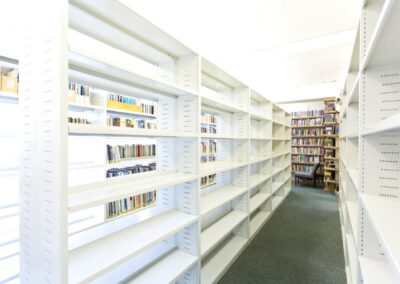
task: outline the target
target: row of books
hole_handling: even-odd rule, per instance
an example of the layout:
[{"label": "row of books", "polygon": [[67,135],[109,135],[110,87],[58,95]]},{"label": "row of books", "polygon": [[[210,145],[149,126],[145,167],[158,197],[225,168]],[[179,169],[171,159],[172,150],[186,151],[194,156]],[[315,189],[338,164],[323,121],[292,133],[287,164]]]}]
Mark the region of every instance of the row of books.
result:
[{"label": "row of books", "polygon": [[292,136],[320,136],[324,135],[324,129],[322,128],[312,129],[314,128],[301,129],[297,129],[293,128],[292,131]]},{"label": "row of books", "polygon": [[117,109],[139,113],[150,114],[155,115],[155,104],[145,103],[140,99],[129,96],[118,94],[108,92],[104,90],[97,89],[87,86],[75,83],[69,82],[68,87],[68,102],[86,105],[103,106],[106,98],[106,106],[109,108]]},{"label": "row of books", "polygon": [[303,111],[293,112],[292,111],[291,116],[295,118],[298,117],[302,117],[317,116],[321,116],[325,113],[324,112],[323,110],[310,110],[308,111]]},{"label": "row of books", "polygon": [[312,166],[310,165],[293,164],[292,164],[292,171],[297,172],[310,172],[312,168]]},{"label": "row of books", "polygon": [[324,139],[320,138],[293,138],[292,141],[292,145],[318,145],[323,146],[324,144]]},{"label": "row of books", "polygon": [[86,86],[79,84],[69,82],[68,87],[68,102],[91,105],[90,95],[90,91],[88,86]]},{"label": "row of books", "polygon": [[106,173],[106,177],[108,178],[120,176],[130,175],[139,173],[144,172],[152,171],[156,170],[156,163],[154,162],[147,165],[138,164],[133,166],[132,166],[120,168],[112,168],[107,170]]},{"label": "row of books", "polygon": [[209,140],[207,141],[201,141],[200,144],[201,154],[204,155],[215,155],[217,152],[217,142],[214,140]]},{"label": "row of books", "polygon": [[203,188],[209,186],[215,185],[216,183],[216,174],[211,174],[213,175],[209,175],[207,176],[201,177],[201,187]]},{"label": "row of books", "polygon": [[68,117],[68,123],[81,124],[90,124],[89,120],[88,119],[77,117],[79,118],[73,117]]},{"label": "row of books", "polygon": [[19,83],[19,73],[18,69],[14,69],[5,67],[4,66],[0,66],[0,90],[4,92],[17,94],[18,93]]},{"label": "row of books", "polygon": [[106,220],[118,217],[125,214],[156,204],[157,197],[156,195],[156,191],[146,193],[142,194],[133,196],[119,200],[107,203],[105,207],[105,216]]},{"label": "row of books", "polygon": [[136,119],[121,117],[117,117],[109,116],[107,119],[107,125],[110,126],[123,127],[130,128],[151,129],[156,129],[157,127],[157,123],[155,120],[149,119],[151,120],[145,119]]},{"label": "row of books", "polygon": [[154,156],[156,155],[156,144],[127,144],[125,145],[118,145],[114,146],[110,145],[106,145],[107,151],[107,159],[109,163],[117,163],[121,161],[121,159],[126,159],[139,157]]},{"label": "row of books", "polygon": [[202,123],[201,128],[201,133],[206,133],[217,134],[217,130],[216,125],[203,125]]},{"label": "row of books", "polygon": [[330,147],[336,146],[336,142],[334,138],[330,138],[328,137],[326,138],[325,139],[325,146],[329,146]]},{"label": "row of books", "polygon": [[324,150],[326,150],[322,147],[292,147],[292,154],[299,154],[316,155],[324,155]]},{"label": "row of books", "polygon": [[303,162],[314,163],[318,163],[323,162],[323,157],[318,156],[314,156],[296,155],[292,155],[291,160],[294,162]]},{"label": "row of books", "polygon": [[333,149],[326,149],[325,154],[326,157],[329,157],[334,158],[335,156],[335,150]]},{"label": "row of books", "polygon": [[325,134],[331,135],[336,134],[340,133],[339,132],[339,125],[332,125],[330,126],[326,126],[325,129]]},{"label": "row of books", "polygon": [[335,168],[336,170],[336,167],[337,169],[336,164],[334,160],[329,160],[325,161],[325,167],[331,168]]},{"label": "row of books", "polygon": [[207,123],[216,124],[217,122],[217,117],[216,115],[204,112],[201,112],[201,122],[203,123]]},{"label": "row of books", "polygon": [[312,118],[310,119],[302,119],[292,120],[292,126],[296,127],[297,126],[322,126],[323,124],[323,118]]},{"label": "row of books", "polygon": [[335,113],[337,114],[325,114],[324,118],[324,122],[326,123],[330,123],[339,121],[339,113]]},{"label": "row of books", "polygon": [[201,163],[211,162],[215,162],[217,158],[215,155],[204,155],[202,156],[201,157]]},{"label": "row of books", "polygon": [[118,94],[110,93],[108,94],[107,95],[107,107],[113,108],[130,111],[134,112],[138,112],[148,114],[155,114],[155,106],[151,104],[146,104],[141,102],[139,99],[128,96]]}]

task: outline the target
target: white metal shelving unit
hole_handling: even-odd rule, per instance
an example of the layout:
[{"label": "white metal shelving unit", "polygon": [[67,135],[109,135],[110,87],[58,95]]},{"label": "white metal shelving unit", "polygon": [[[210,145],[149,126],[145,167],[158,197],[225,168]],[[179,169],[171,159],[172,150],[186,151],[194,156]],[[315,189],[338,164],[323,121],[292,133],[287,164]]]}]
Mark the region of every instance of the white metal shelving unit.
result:
[{"label": "white metal shelving unit", "polygon": [[[0,91],[0,153],[1,157],[0,164],[0,213],[0,283],[19,283],[19,267],[20,259],[19,255],[20,251],[19,216],[20,209],[19,204],[19,191],[18,156],[19,152],[18,143],[18,136],[21,126],[18,101],[19,95],[15,93]],[[3,73],[13,69],[18,69],[18,61],[16,60],[0,56],[0,63]]]},{"label": "white metal shelving unit", "polygon": [[354,45],[344,93],[342,97],[340,152],[341,187],[340,208],[348,283],[400,283],[400,230],[395,220],[399,216],[400,162],[399,150],[400,140],[400,74],[400,57],[399,53],[400,45],[397,35],[400,30],[400,1],[384,0],[366,0],[363,4],[360,20]]},{"label": "white metal shelving unit", "polygon": [[[290,115],[270,101],[136,14],[129,1],[100,0],[95,3],[91,1],[44,1],[30,6],[32,26],[27,27],[26,48],[21,58],[21,104],[25,116],[21,181],[22,202],[26,205],[21,213],[21,281],[61,283],[106,283],[124,281],[131,283],[155,282],[216,283],[285,198],[290,191]],[[137,160],[156,160],[156,171],[104,180],[104,169],[112,167],[102,161],[105,144],[121,144],[124,140],[156,144],[156,156]],[[157,105],[155,115],[116,110],[103,104],[94,106],[67,102],[66,90],[68,81],[153,102]],[[156,190],[158,204],[107,221],[102,216],[105,203]],[[157,119],[157,129],[135,129],[107,126],[105,120],[108,112]],[[67,124],[67,116],[70,111],[84,113],[96,118],[92,125]],[[211,113],[216,116],[216,133],[201,133],[201,112]],[[201,159],[200,142],[210,140],[216,143],[215,161]],[[213,183],[201,184],[203,176],[213,176]],[[40,18],[40,14],[49,9],[54,12]]]}]

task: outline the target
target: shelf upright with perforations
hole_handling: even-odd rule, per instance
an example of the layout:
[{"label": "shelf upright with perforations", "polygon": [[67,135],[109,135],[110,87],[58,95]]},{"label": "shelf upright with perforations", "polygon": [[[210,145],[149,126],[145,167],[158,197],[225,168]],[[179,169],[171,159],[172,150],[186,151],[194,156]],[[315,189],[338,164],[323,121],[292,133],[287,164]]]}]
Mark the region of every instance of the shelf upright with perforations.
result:
[{"label": "shelf upright with perforations", "polygon": [[[288,114],[270,101],[136,14],[130,1],[59,1],[45,0],[28,4],[30,26],[26,27],[23,53],[20,60],[21,106],[23,113],[22,153],[20,178],[21,206],[21,282],[79,283],[104,282],[152,283],[157,282],[213,283],[218,280],[289,193],[289,134]],[[107,144],[126,143],[137,140],[156,144],[155,170],[107,178],[104,170],[114,166],[103,163]],[[135,111],[117,110],[105,104],[85,106],[67,101],[68,84],[72,82],[129,98],[149,101],[156,105],[155,114],[145,114]],[[108,205],[156,191],[157,202],[151,206],[108,219],[103,214]],[[111,114],[155,119],[158,127],[145,129],[107,125]],[[90,115],[93,119],[90,124],[66,123],[70,112]],[[205,140],[216,142],[217,152],[207,152],[209,163],[203,163],[200,144]],[[217,117],[216,122],[207,122],[210,132],[203,133],[202,116],[204,112]],[[203,176],[208,177],[208,184],[203,184]],[[249,188],[258,188],[257,193]]]},{"label": "shelf upright with perforations", "polygon": [[400,235],[394,216],[399,215],[400,204],[398,200],[400,186],[398,145],[400,145],[400,134],[399,65],[400,59],[399,55],[400,41],[396,38],[400,25],[399,19],[400,5],[398,1],[372,1],[364,1],[354,46],[345,89],[342,98],[340,148],[340,182],[342,189],[340,195],[340,203],[343,239],[345,251],[346,268],[348,283],[398,283],[400,279],[400,252],[397,240]]}]

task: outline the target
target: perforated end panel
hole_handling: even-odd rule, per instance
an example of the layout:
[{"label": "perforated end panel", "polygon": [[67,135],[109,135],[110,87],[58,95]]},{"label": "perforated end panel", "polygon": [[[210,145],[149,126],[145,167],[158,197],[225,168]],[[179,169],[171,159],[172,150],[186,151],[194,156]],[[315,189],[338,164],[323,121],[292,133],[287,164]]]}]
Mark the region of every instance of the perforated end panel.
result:
[{"label": "perforated end panel", "polygon": [[376,69],[365,71],[365,80],[364,78],[365,87],[363,88],[365,96],[365,110],[363,123],[363,127],[367,127],[372,123],[384,120],[393,115],[400,113],[400,68],[391,68],[386,70]]},{"label": "perforated end panel", "polygon": [[233,234],[239,236],[246,238],[249,238],[250,234],[250,230],[249,217],[248,217],[243,221],[233,230]]},{"label": "perforated end panel", "polygon": [[231,184],[232,180],[232,172],[235,172],[235,170],[233,171],[229,171],[221,172],[217,174],[217,178],[216,179],[218,187],[222,187],[220,186]]},{"label": "perforated end panel", "polygon": [[233,90],[234,104],[234,105],[243,110],[248,111],[250,107],[250,90],[247,88],[237,88]]},{"label": "perforated end panel", "polygon": [[232,171],[232,184],[235,185],[240,186],[247,187],[248,181],[248,167],[240,167],[242,168],[237,168],[233,170]]},{"label": "perforated end panel", "polygon": [[198,262],[195,264],[187,271],[185,273],[180,279],[178,279],[176,283],[179,284],[199,284],[200,282],[200,262]]},{"label": "perforated end panel", "polygon": [[196,256],[200,255],[200,242],[199,238],[200,234],[200,228],[198,222],[195,222],[195,223],[185,228],[180,232],[178,234],[178,247],[182,250],[188,253]]},{"label": "perforated end panel", "polygon": [[[362,10],[361,21],[360,34],[361,40],[360,38],[361,46],[361,60],[365,56],[368,47],[380,15],[381,9],[383,5],[384,1],[381,0],[377,1],[369,1],[366,6]],[[359,61],[362,62],[362,60]]]},{"label": "perforated end panel", "polygon": [[385,254],[383,250],[381,245],[376,237],[375,232],[371,225],[367,216],[364,208],[361,208],[361,228],[360,233],[361,231],[360,241],[361,239],[360,246],[360,255],[383,261],[386,261]]},{"label": "perforated end panel", "polygon": [[230,113],[224,112],[218,112],[217,131],[219,134],[232,135],[233,131],[233,125],[232,116]]},{"label": "perforated end panel", "polygon": [[177,74],[177,65],[176,60],[171,59],[165,62],[161,63],[157,66],[157,77],[159,77],[167,82],[180,83]]},{"label": "perforated end panel", "polygon": [[68,24],[67,15],[67,1],[47,1],[24,2],[26,12],[23,39],[23,43],[20,61],[20,96],[21,112],[23,116],[21,130],[22,149],[20,180],[20,242],[21,246],[20,261],[20,281],[24,283],[67,283],[67,277],[67,168],[67,142],[66,113],[67,105],[66,96],[62,96],[67,88],[67,45],[65,38]]},{"label": "perforated end panel", "polygon": [[160,97],[157,104],[157,128],[163,130],[167,130],[174,131],[178,130],[178,101],[176,98],[166,97]]},{"label": "perforated end panel", "polygon": [[232,144],[233,144],[232,140],[228,139],[222,139],[218,140],[218,146],[217,144],[218,150],[217,148],[218,158],[221,161],[232,161],[233,159],[233,151]]},{"label": "perforated end panel", "polygon": [[157,191],[157,197],[158,203],[167,209],[173,209],[178,208],[177,193],[177,186],[170,186],[172,187],[165,188]]},{"label": "perforated end panel", "polygon": [[177,138],[178,144],[178,156],[173,159],[178,160],[178,168],[179,172],[187,174],[197,174],[198,170],[199,160],[199,155],[196,153],[199,153],[199,144],[197,138],[185,138],[181,137]]},{"label": "perforated end panel", "polygon": [[187,182],[183,184],[178,185],[178,208],[179,210],[189,214],[195,215],[199,215],[200,211],[200,208],[198,184],[197,180],[192,182]]},{"label": "perforated end panel", "polygon": [[177,64],[178,69],[177,70],[177,80],[178,84],[186,88],[195,92],[199,92],[200,83],[200,60],[199,56],[195,55],[186,55],[188,56],[183,56],[178,59]]},{"label": "perforated end panel", "polygon": [[179,111],[178,118],[179,116],[178,123],[178,129],[184,132],[192,133],[196,133],[199,125],[199,112],[200,114],[199,105],[199,98],[194,96],[182,96],[178,98],[178,113]]},{"label": "perforated end panel", "polygon": [[248,162],[248,140],[233,140],[232,145],[233,143],[233,160],[239,162]]},{"label": "perforated end panel", "polygon": [[177,142],[178,138],[170,137],[159,137],[156,142],[157,156],[157,170],[162,172],[173,171],[178,171],[178,159],[177,150],[178,144]]},{"label": "perforated end panel", "polygon": [[393,133],[389,133],[373,136],[371,136],[364,140],[364,145],[365,149],[363,155],[364,163],[364,176],[363,191],[370,194],[375,194],[382,197],[391,198],[399,198],[400,196],[400,134],[397,132]]},{"label": "perforated end panel", "polygon": [[239,138],[247,138],[249,134],[249,122],[250,118],[248,114],[236,113],[234,113],[232,117],[233,131],[233,135]]}]

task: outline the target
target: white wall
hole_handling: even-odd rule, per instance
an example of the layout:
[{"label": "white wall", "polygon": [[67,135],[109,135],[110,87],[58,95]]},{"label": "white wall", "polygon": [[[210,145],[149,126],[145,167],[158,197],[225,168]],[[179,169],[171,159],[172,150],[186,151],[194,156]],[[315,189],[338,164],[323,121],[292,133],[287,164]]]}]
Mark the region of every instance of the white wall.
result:
[{"label": "white wall", "polygon": [[279,104],[280,107],[289,112],[303,111],[312,110],[320,110],[324,109],[324,103],[321,99],[321,101],[317,101],[298,103],[287,103]]}]

